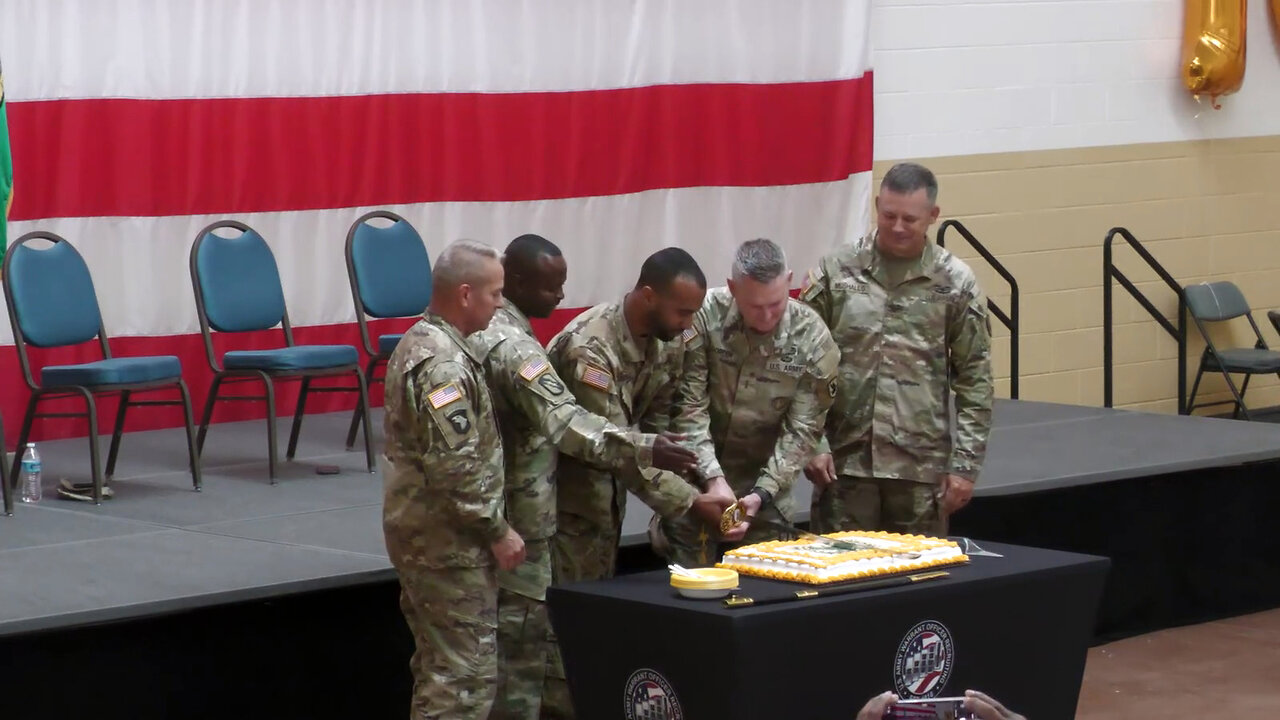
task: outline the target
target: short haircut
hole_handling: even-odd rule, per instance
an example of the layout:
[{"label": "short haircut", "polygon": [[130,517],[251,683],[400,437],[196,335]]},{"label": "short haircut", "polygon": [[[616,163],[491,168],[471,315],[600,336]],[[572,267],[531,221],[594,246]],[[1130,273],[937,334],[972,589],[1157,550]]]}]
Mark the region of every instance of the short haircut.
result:
[{"label": "short haircut", "polygon": [[786,257],[781,247],[769,239],[760,238],[747,241],[741,244],[735,253],[732,269],[732,277],[737,280],[746,277],[761,283],[770,283],[783,274],[787,269]]},{"label": "short haircut", "polygon": [[558,257],[562,255],[560,248],[554,243],[541,236],[534,234],[523,234],[510,242],[504,253],[504,263],[513,270],[519,271],[533,268],[541,256]]},{"label": "short haircut", "polygon": [[432,276],[433,288],[448,289],[455,288],[465,284],[475,284],[481,279],[486,260],[496,260],[500,257],[495,249],[486,244],[471,240],[462,239],[449,244],[438,256],[432,268]]},{"label": "short haircut", "polygon": [[938,192],[938,183],[932,171],[922,165],[907,162],[894,165],[885,175],[881,183],[881,189],[886,189],[899,194],[910,194],[925,188],[930,203],[936,203]]},{"label": "short haircut", "polygon": [[707,284],[705,275],[696,261],[687,251],[676,247],[668,247],[654,253],[647,258],[642,266],[636,288],[647,286],[657,291],[665,291],[678,277],[687,277],[705,291]]}]

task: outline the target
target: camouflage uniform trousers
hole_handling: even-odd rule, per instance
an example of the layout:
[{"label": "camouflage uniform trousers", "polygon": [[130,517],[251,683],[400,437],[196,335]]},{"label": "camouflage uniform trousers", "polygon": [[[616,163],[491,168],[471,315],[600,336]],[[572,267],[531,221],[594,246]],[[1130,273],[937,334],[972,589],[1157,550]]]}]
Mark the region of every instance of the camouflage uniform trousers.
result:
[{"label": "camouflage uniform trousers", "polygon": [[742,540],[734,543],[718,542],[719,529],[710,527],[693,515],[688,514],[674,519],[661,518],[655,515],[649,526],[650,545],[655,553],[669,562],[689,567],[711,567],[721,560],[724,553],[744,545],[779,539],[779,533],[774,528],[751,526]]},{"label": "camouflage uniform trousers", "polygon": [[411,661],[414,683],[410,717],[415,720],[437,719],[484,720],[488,717],[494,701],[497,682],[497,605],[498,589],[493,568],[452,568],[421,568],[401,572],[401,608],[415,640],[416,648]]},{"label": "camouflage uniform trousers", "polygon": [[876,531],[944,537],[948,530],[948,519],[942,513],[937,484],[890,478],[862,478],[842,475],[819,493],[816,488],[811,508],[811,530],[819,534],[851,530]]},{"label": "camouflage uniform trousers", "polygon": [[[552,541],[552,562],[553,576],[555,584],[611,578],[615,575],[621,527],[606,528],[561,515],[559,521],[559,528]],[[544,720],[572,720],[575,716],[566,675],[554,631],[548,633],[546,680],[543,693],[541,716]]]},{"label": "camouflage uniform trousers", "polygon": [[505,587],[500,588],[498,603],[498,686],[491,720],[538,720],[547,668],[548,638],[551,630],[545,597],[546,587],[551,576],[551,561],[549,540],[525,540],[526,559],[519,573],[523,592],[517,592]]}]

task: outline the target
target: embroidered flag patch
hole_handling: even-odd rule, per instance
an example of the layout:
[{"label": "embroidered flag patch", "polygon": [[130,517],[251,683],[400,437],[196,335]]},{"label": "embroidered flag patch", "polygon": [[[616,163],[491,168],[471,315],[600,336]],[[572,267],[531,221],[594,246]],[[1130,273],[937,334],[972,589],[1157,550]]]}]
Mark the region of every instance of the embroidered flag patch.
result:
[{"label": "embroidered flag patch", "polygon": [[582,382],[601,391],[607,391],[611,388],[612,382],[612,378],[609,373],[592,365],[587,365],[583,371],[582,376]]},{"label": "embroidered flag patch", "polygon": [[534,380],[549,368],[549,364],[545,359],[539,358],[532,358],[524,363],[519,369],[518,374],[522,379],[530,382]]},{"label": "embroidered flag patch", "polygon": [[698,336],[698,331],[693,327],[687,328],[689,329],[684,330],[681,337],[684,343],[688,343]]},{"label": "embroidered flag patch", "polygon": [[433,409],[439,409],[447,405],[452,402],[459,400],[462,396],[459,390],[455,384],[450,383],[434,389],[428,396],[428,400]]}]

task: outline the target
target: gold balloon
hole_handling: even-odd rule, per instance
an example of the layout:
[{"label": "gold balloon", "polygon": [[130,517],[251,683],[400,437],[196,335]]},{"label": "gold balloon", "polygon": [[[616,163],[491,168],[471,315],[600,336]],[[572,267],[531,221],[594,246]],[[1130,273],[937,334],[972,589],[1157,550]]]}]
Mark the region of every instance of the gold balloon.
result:
[{"label": "gold balloon", "polygon": [[[1184,34],[1182,52],[1182,78],[1185,85],[1198,99],[1200,95],[1209,95],[1214,107],[1218,109],[1217,98],[1238,91],[1242,84],[1245,71],[1246,45],[1246,0],[1185,0]],[[1273,6],[1280,4],[1280,0],[1270,0]]]}]

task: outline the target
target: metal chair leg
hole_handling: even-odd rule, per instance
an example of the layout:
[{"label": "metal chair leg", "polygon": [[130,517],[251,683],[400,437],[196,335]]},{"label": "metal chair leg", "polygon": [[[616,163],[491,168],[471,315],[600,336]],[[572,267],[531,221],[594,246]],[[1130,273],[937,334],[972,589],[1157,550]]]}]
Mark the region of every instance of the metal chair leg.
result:
[{"label": "metal chair leg", "polygon": [[202,455],[204,443],[218,393],[224,377],[221,373],[216,373],[210,387],[203,412],[196,440],[196,447],[197,453]]},{"label": "metal chair leg", "polygon": [[[365,411],[367,404],[362,405],[358,404],[353,413],[346,440],[346,450],[353,450],[356,434],[362,419],[367,414]],[[374,375],[377,365],[380,361],[380,356],[372,356],[367,364],[364,377],[366,389],[373,384]]]},{"label": "metal chair leg", "polygon": [[[29,400],[15,450],[15,454],[9,481],[12,488],[16,489],[19,481],[21,460],[33,425],[37,405],[43,393],[34,390]],[[6,510],[11,511],[13,507],[9,506]]]},{"label": "metal chair leg", "polygon": [[1242,412],[1246,421],[1251,420],[1249,412],[1244,403],[1244,396],[1246,395],[1249,382],[1252,376],[1251,374],[1246,374],[1237,398],[1237,412],[1233,413],[1233,418]]},{"label": "metal chair leg", "polygon": [[286,454],[286,460],[291,461],[294,459],[298,439],[305,410],[305,406],[311,379],[310,377],[303,377],[301,380],[298,398],[295,412],[292,423],[289,441]]},{"label": "metal chair leg", "polygon": [[193,410],[190,395],[184,380],[179,379],[178,385],[182,398],[185,428],[189,454],[190,470],[192,476],[194,489],[198,492],[202,490],[202,482],[200,458],[196,445],[195,432],[193,425]]},{"label": "metal chair leg", "polygon": [[9,479],[7,458],[2,455],[7,451],[6,446],[3,440],[4,436],[2,423],[0,426],[0,493],[3,497],[3,510],[6,516],[12,516],[13,510],[13,488],[10,487]]},{"label": "metal chair leg", "polygon": [[100,505],[102,501],[103,477],[100,462],[100,451],[98,443],[98,425],[96,411],[96,405],[92,393],[83,388],[77,388],[84,398],[86,403],[86,413],[89,426],[89,433],[90,457],[93,485],[93,497],[95,505]]},{"label": "metal chair leg", "polygon": [[265,386],[265,397],[267,408],[267,427],[269,458],[269,478],[272,485],[276,484],[276,453],[277,449],[276,428],[276,416],[274,392],[274,387],[270,377],[265,372],[258,372]]},{"label": "metal chair leg", "polygon": [[1188,415],[1192,413],[1195,408],[1194,400],[1197,394],[1200,383],[1203,375],[1204,369],[1203,362],[1197,371],[1197,372],[1187,403],[1187,407],[1186,411]]},{"label": "metal chair leg", "polygon": [[369,473],[375,472],[375,464],[372,441],[372,429],[368,397],[368,389],[364,377],[357,368],[355,372],[359,388],[359,408],[362,412],[362,418],[364,426],[364,438],[367,466]]},{"label": "metal chair leg", "polygon": [[121,391],[120,400],[113,429],[112,439],[110,444],[105,474],[106,481],[110,482],[113,476],[127,411],[131,394],[129,390]]}]

